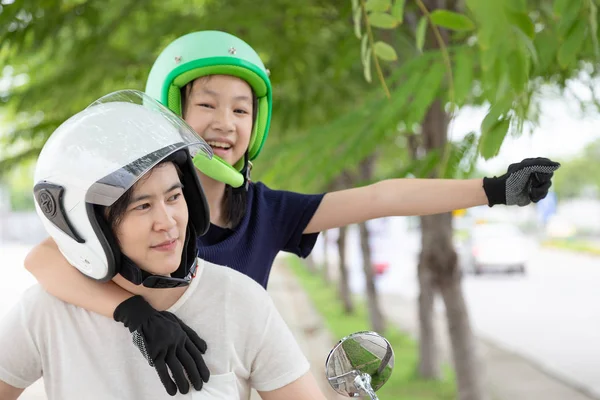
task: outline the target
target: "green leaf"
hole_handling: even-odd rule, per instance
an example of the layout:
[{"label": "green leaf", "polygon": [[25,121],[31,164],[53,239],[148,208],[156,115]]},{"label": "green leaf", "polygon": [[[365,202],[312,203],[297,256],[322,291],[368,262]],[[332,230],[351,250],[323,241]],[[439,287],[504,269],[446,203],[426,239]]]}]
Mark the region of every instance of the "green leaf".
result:
[{"label": "green leaf", "polygon": [[566,69],[574,62],[576,61],[578,54],[584,43],[587,33],[587,26],[586,22],[582,20],[578,20],[573,29],[563,43],[559,47],[557,55],[558,62],[562,69]]},{"label": "green leaf", "polygon": [[513,101],[511,97],[507,96],[493,104],[488,113],[481,123],[481,131],[482,135],[487,134],[501,119],[505,119],[509,111],[511,110]]},{"label": "green leaf", "polygon": [[446,73],[446,68],[443,62],[440,60],[430,65],[425,76],[421,79],[419,84],[412,94],[412,100],[410,108],[407,112],[406,122],[409,126],[414,123],[420,123],[434,100],[439,96],[442,83]]},{"label": "green leaf", "polygon": [[368,15],[369,22],[372,26],[385,29],[389,29],[394,28],[399,24],[398,20],[389,14],[385,13],[377,12],[373,12]]},{"label": "green leaf", "polygon": [[482,157],[486,160],[488,160],[498,155],[500,149],[510,126],[510,119],[501,119],[494,124],[488,131],[482,134],[479,144],[479,151]]},{"label": "green leaf", "polygon": [[454,58],[454,66],[453,71],[454,75],[455,101],[461,107],[468,99],[473,84],[474,62],[474,53],[466,49],[465,49],[458,52]]},{"label": "green leaf", "polygon": [[519,39],[525,47],[529,53],[530,58],[533,63],[533,65],[537,67],[539,63],[539,61],[537,51],[531,38],[527,37],[521,30],[516,30]]},{"label": "green leaf", "polygon": [[421,17],[417,26],[416,33],[416,45],[419,51],[422,51],[424,45],[427,28],[428,22],[426,17]]},{"label": "green leaf", "polygon": [[433,24],[438,26],[452,30],[459,31],[469,31],[475,29],[474,23],[465,15],[442,9],[438,9],[433,11],[430,15],[431,20]]},{"label": "green leaf", "polygon": [[529,66],[527,58],[520,46],[517,46],[517,48],[510,52],[507,58],[508,70],[510,80],[512,87],[517,93],[521,92],[524,88],[528,80]]},{"label": "green leaf", "polygon": [[392,16],[398,20],[400,24],[403,22],[404,9],[405,5],[405,0],[396,0],[392,6],[391,13]]},{"label": "green leaf", "polygon": [[368,35],[365,33],[362,38],[361,43],[361,60],[364,66],[366,64],[367,56],[368,51],[369,53],[368,44]]},{"label": "green leaf", "polygon": [[506,8],[512,12],[523,13],[527,11],[527,7],[526,0],[504,0]]},{"label": "green leaf", "polygon": [[593,0],[590,0],[589,3],[590,8],[589,19],[589,23],[590,25],[592,42],[593,42],[594,53],[597,62],[600,58],[600,51],[599,47],[597,33],[598,35],[598,26],[597,22],[598,14],[598,9],[596,5]]},{"label": "green leaf", "polygon": [[572,2],[572,0],[555,0],[553,6],[553,11],[554,15],[559,17],[564,15],[570,6]]},{"label": "green leaf", "polygon": [[548,70],[552,68],[552,64],[555,63],[558,44],[554,36],[549,30],[544,30],[535,37],[534,41],[534,45],[538,56],[539,62],[539,71],[543,73]]},{"label": "green leaf", "polygon": [[529,38],[533,39],[535,32],[535,28],[533,23],[530,18],[526,13],[522,13],[508,12],[507,15],[508,19],[512,24],[516,26]]},{"label": "green leaf", "polygon": [[569,0],[569,5],[567,9],[560,16],[557,27],[557,33],[559,38],[566,37],[569,33],[574,27],[574,25],[577,21],[582,19],[580,13],[582,9],[583,5],[583,0]]},{"label": "green leaf", "polygon": [[394,61],[398,59],[396,52],[393,47],[383,41],[379,41],[374,44],[374,51],[376,56],[383,60],[388,61]]},{"label": "green leaf", "polygon": [[[461,164],[467,162],[470,164],[475,161],[476,157],[472,156],[468,157],[473,153],[477,154],[475,149],[476,135],[472,132],[464,136],[463,140],[457,143],[448,142],[449,149],[446,151],[450,151],[445,167],[440,172],[440,177],[448,179],[459,178],[459,174],[461,172]],[[468,164],[469,170],[473,167]]]},{"label": "green leaf", "polygon": [[361,30],[362,14],[362,10],[360,6],[354,10],[353,14],[354,28],[354,32],[357,38],[360,39],[361,37]]},{"label": "green leaf", "polygon": [[359,0],[351,0],[353,14],[358,9],[360,9]]},{"label": "green leaf", "polygon": [[383,12],[388,11],[391,5],[391,0],[367,0],[365,6],[366,11]]},{"label": "green leaf", "polygon": [[371,66],[371,57],[372,51],[371,53],[370,48],[368,48],[366,55],[366,56],[363,67],[363,71],[365,79],[368,83],[372,83]]},{"label": "green leaf", "polygon": [[497,45],[489,48],[485,50],[480,51],[480,57],[481,67],[483,71],[487,71],[491,70],[496,63],[499,58],[501,53],[504,49]]}]

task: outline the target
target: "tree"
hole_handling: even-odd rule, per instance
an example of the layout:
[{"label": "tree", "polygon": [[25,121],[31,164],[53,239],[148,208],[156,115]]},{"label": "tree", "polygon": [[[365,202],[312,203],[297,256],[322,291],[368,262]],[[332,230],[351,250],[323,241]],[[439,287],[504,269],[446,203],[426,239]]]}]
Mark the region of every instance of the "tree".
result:
[{"label": "tree", "polygon": [[[370,246],[370,233],[366,223],[363,222],[358,224],[359,228],[361,248],[363,257],[363,269],[365,280],[368,312],[372,329],[377,332],[385,332],[385,321],[380,307],[374,280],[373,259]],[[376,159],[375,153],[361,162],[359,166],[360,178],[364,180],[372,179],[374,166]]]},{"label": "tree", "polygon": [[[0,139],[4,152],[0,156],[0,174],[25,159],[35,158],[49,135],[60,123],[95,99],[109,92],[125,88],[143,90],[149,69],[159,52],[176,37],[200,29],[221,29],[238,35],[255,47],[271,71],[275,100],[270,142],[292,136],[310,126],[319,126],[355,107],[352,99],[368,87],[366,83],[353,78],[360,75],[360,66],[353,62],[359,53],[347,31],[351,12],[350,5],[339,7],[333,2],[311,0],[299,3],[288,0],[273,0],[268,7],[259,7],[251,0],[230,1],[196,0],[191,2],[146,0],[142,4],[130,0],[86,1],[48,0],[40,4],[16,0],[3,6],[0,15],[0,61],[7,66],[3,72],[4,77],[11,76],[12,85],[0,97],[10,128]],[[260,177],[271,165],[266,154],[256,165],[255,177]],[[310,188],[322,190],[331,180],[319,179]],[[332,62],[332,49],[338,50],[344,55]]]},{"label": "tree", "polygon": [[[349,281],[348,266],[346,254],[347,227],[339,227],[337,243],[338,253],[339,269],[338,290],[343,306],[345,314],[352,314],[354,311],[354,303],[352,299],[352,295],[350,290]],[[351,187],[354,177],[350,174],[344,171],[336,180],[335,190],[342,190]]]},{"label": "tree", "polygon": [[[496,155],[507,133],[520,134],[526,122],[536,122],[534,96],[544,84],[553,83],[564,89],[566,81],[585,69],[593,76],[597,72],[589,65],[598,60],[597,8],[593,1],[568,2],[563,0],[527,2],[520,0],[501,2],[470,0],[463,2],[435,0],[418,0],[409,4],[402,0],[353,0],[356,34],[361,39],[362,59],[366,80],[371,81],[371,69],[373,64],[390,104],[407,104],[413,109],[398,118],[408,127],[418,126],[418,138],[410,137],[415,143],[415,153],[436,154],[440,162],[429,177],[452,177],[455,164],[452,160],[452,146],[448,141],[448,123],[458,108],[468,104],[491,104],[490,109],[481,126],[481,134],[476,143],[478,153],[487,159]],[[474,351],[475,347],[466,306],[462,293],[452,240],[452,222],[450,214],[422,217],[422,248],[419,262],[421,339],[431,345],[434,336],[430,319],[433,293],[440,292],[445,303],[460,399],[482,399],[485,395]],[[375,40],[374,29],[394,29],[398,27],[400,37],[413,34],[416,49],[421,55],[411,59],[403,59],[399,69],[409,69],[411,64],[421,64],[420,68],[406,72],[400,86],[393,80],[384,79],[382,62],[397,60],[408,51],[405,43]],[[421,372],[428,376],[436,376],[436,356],[430,345],[421,346]],[[394,132],[392,124],[387,130]]]},{"label": "tree", "polygon": [[349,285],[348,268],[346,258],[346,249],[347,227],[339,227],[338,241],[337,241],[339,261],[339,270],[340,270],[338,283],[339,287],[339,293],[343,306],[345,314],[352,314],[354,311],[354,305]]}]

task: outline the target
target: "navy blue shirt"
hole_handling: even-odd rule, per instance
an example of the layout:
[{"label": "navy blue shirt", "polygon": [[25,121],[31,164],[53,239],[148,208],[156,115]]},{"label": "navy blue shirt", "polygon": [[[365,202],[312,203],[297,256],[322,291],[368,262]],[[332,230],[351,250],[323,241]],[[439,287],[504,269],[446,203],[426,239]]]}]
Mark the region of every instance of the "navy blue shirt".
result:
[{"label": "navy blue shirt", "polygon": [[310,254],[318,237],[318,233],[304,235],[303,232],[315,213],[322,199],[324,194],[309,195],[270,189],[262,183],[250,183],[248,190],[246,214],[238,226],[233,229],[223,228],[212,224],[206,234],[198,239],[199,257],[210,262],[230,267],[250,277],[266,288],[272,264],[279,251],[290,252],[304,258]]}]

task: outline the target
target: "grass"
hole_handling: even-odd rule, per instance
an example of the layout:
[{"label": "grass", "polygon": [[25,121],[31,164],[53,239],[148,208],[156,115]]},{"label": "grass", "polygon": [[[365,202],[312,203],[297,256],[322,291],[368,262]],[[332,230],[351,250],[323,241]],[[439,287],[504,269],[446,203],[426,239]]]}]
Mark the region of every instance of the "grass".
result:
[{"label": "grass", "polygon": [[[393,347],[395,359],[393,373],[387,382],[377,393],[381,399],[408,400],[448,400],[456,398],[456,391],[454,381],[454,376],[450,368],[445,367],[442,380],[438,381],[425,380],[417,377],[418,353],[417,343],[410,337],[394,327],[389,327],[384,335]],[[322,316],[330,332],[337,338],[341,338],[358,331],[370,330],[366,307],[363,301],[359,298],[354,299],[355,311],[353,315],[345,315],[343,308],[335,287],[324,282],[320,276],[311,274],[300,259],[291,256],[286,261],[311,299],[316,308]]]},{"label": "grass", "polygon": [[542,246],[546,247],[572,251],[594,255],[600,255],[600,246],[588,242],[584,240],[576,239],[550,239],[543,242]]}]

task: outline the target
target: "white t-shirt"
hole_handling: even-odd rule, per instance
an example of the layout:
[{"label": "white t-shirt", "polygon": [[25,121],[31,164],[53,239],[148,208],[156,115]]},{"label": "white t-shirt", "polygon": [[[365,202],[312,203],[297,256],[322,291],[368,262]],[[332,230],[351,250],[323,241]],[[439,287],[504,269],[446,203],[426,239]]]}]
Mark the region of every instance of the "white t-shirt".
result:
[{"label": "white t-shirt", "polygon": [[289,384],[308,372],[309,364],[266,291],[251,279],[237,271],[200,260],[196,277],[182,296],[168,311],[173,312],[207,342],[208,348],[204,358],[211,373],[210,379],[199,392],[191,388],[187,395],[168,396],[154,368],[150,366],[132,341],[131,334],[121,323],[63,302],[45,292],[38,284],[28,289],[21,300],[0,323],[0,380],[19,388],[25,388],[43,376],[49,400],[114,399],[161,399],[184,398],[197,400],[220,399],[249,399],[251,388],[261,391],[271,391]]}]

